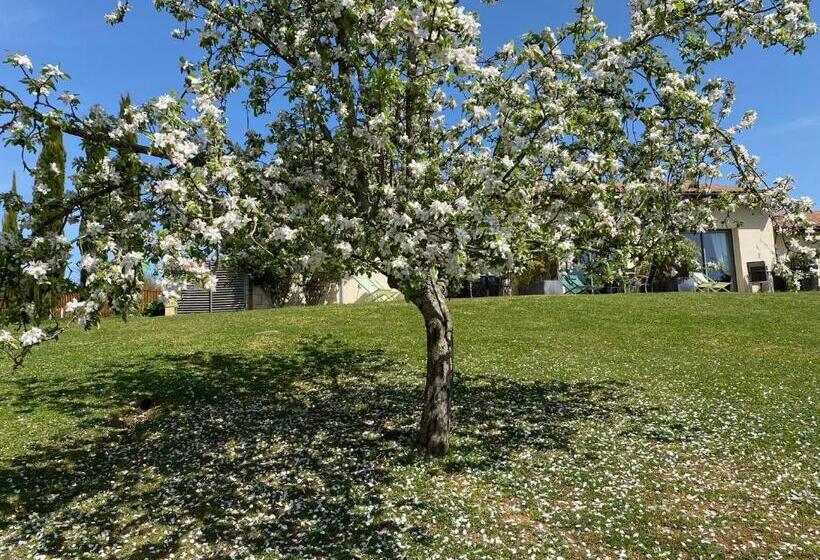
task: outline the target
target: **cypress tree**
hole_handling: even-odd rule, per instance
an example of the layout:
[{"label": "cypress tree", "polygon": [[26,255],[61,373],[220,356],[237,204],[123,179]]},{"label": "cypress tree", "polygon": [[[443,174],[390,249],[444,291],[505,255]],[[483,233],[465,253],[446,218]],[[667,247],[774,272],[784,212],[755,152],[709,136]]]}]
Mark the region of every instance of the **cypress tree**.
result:
[{"label": "cypress tree", "polygon": [[[103,145],[85,141],[82,146],[85,152],[84,174],[88,175],[92,175],[100,171],[101,164],[107,153],[107,148]],[[91,244],[84,236],[87,230],[87,222],[94,219],[93,205],[84,205],[81,209],[79,231],[81,238],[79,243],[79,247],[81,256],[88,254],[92,252]],[[88,274],[86,270],[80,270],[80,287],[84,292],[87,282]]]},{"label": "cypress tree", "polygon": [[63,223],[58,220],[49,220],[62,205],[65,191],[65,177],[66,153],[63,143],[63,134],[58,125],[52,123],[47,126],[41,152],[37,161],[34,174],[35,184],[33,200],[36,210],[36,215],[32,217],[32,230],[35,235],[45,236],[50,234],[57,235],[62,233]]},{"label": "cypress tree", "polygon": [[[92,220],[104,222],[108,218],[136,210],[139,203],[142,168],[138,156],[126,150],[117,150],[111,162],[119,182],[117,194],[99,199],[92,205],[84,207],[80,225],[81,237],[85,232],[87,223]],[[85,175],[91,175],[100,171],[102,162],[109,150],[104,145],[84,141],[83,146],[85,153]],[[130,96],[126,94],[120,100],[119,116],[122,121],[130,124],[134,120],[130,112],[132,105]],[[120,141],[129,145],[137,145],[138,139],[136,132],[122,135]],[[80,254],[87,254],[93,252],[89,242],[83,238],[80,243]],[[139,251],[138,240],[120,239],[121,246],[129,246]],[[87,281],[87,272],[80,270],[80,287],[85,288]]]},{"label": "cypress tree", "polygon": [[[43,140],[42,148],[37,161],[34,172],[35,185],[33,194],[32,235],[41,236],[48,240],[63,233],[64,222],[58,219],[53,219],[59,212],[63,205],[65,190],[65,177],[66,153],[63,142],[63,134],[58,124],[50,121],[47,125]],[[34,303],[46,315],[54,304],[63,283],[66,263],[58,263],[52,261],[52,269],[48,279],[51,285],[45,287],[34,285]]]},{"label": "cypress tree", "polygon": [[[139,210],[142,178],[142,165],[138,156],[127,150],[118,150],[112,162],[114,169],[119,177],[120,185],[119,193],[121,202],[118,207],[123,218],[127,213]],[[142,240],[139,234],[135,235],[133,230],[125,229],[124,237],[121,241],[121,245],[135,251],[142,251]],[[123,122],[131,124],[134,120],[131,112],[132,106],[130,96],[126,94],[121,98],[119,116]],[[121,140],[128,145],[135,145],[139,141],[136,133],[123,135]]]},{"label": "cypress tree", "polygon": [[[126,151],[117,151],[113,162],[114,168],[120,178],[122,185],[121,194],[123,201],[123,208],[127,211],[134,210],[139,203],[141,166],[138,156],[132,152]],[[129,112],[132,106],[130,95],[126,94],[121,99],[119,117],[125,122],[131,124],[133,119]],[[122,141],[129,145],[136,145],[138,140],[136,132],[123,136]]]},{"label": "cypress tree", "polygon": [[[2,228],[3,233],[11,235],[19,234],[17,216],[17,211],[6,206],[4,208],[4,212]],[[12,177],[12,181],[10,193],[17,195],[16,176],[16,172],[13,172]]]},{"label": "cypress tree", "polygon": [[[14,257],[8,255],[0,256],[0,287],[0,301],[4,300],[8,300],[13,297],[15,291],[14,286],[19,282],[20,274],[20,268],[19,263],[15,263]],[[19,238],[21,234],[19,230],[17,210],[9,207],[7,203],[4,206],[4,210],[2,226],[2,233],[8,243],[14,238]],[[10,194],[17,195],[16,174],[13,172]]]}]

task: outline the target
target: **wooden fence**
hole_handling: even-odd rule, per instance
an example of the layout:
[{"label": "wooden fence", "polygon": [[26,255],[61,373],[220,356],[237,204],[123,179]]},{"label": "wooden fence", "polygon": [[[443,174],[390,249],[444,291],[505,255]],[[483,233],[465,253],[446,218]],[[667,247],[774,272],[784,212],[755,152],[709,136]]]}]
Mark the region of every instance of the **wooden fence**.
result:
[{"label": "wooden fence", "polygon": [[[152,303],[159,300],[162,292],[160,289],[152,288],[143,289],[142,300],[140,306],[140,313],[144,312],[145,308]],[[79,294],[75,293],[65,293],[58,301],[54,308],[54,315],[58,317],[63,317],[65,306],[74,299],[80,300]],[[105,317],[113,315],[113,312],[106,302],[100,314]]]}]

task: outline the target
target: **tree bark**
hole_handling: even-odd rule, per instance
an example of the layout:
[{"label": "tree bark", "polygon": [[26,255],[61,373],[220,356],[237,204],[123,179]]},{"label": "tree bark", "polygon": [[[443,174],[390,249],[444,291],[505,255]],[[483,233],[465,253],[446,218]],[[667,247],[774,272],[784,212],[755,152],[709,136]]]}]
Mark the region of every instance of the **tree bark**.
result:
[{"label": "tree bark", "polygon": [[434,456],[443,456],[448,452],[451,421],[451,409],[450,402],[453,371],[453,324],[443,287],[432,278],[427,284],[411,292],[409,297],[422,313],[425,322],[427,345],[427,366],[424,404],[420,426],[416,441],[416,447],[423,454]]}]

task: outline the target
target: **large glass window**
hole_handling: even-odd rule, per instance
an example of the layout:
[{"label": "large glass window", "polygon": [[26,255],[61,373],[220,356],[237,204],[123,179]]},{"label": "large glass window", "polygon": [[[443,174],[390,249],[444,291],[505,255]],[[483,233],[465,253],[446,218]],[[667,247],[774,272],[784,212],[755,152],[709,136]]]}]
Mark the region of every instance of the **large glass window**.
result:
[{"label": "large glass window", "polygon": [[732,282],[732,289],[736,289],[735,269],[731,231],[710,231],[702,233],[690,233],[684,234],[695,246],[698,250],[700,267],[712,280],[722,282]]}]

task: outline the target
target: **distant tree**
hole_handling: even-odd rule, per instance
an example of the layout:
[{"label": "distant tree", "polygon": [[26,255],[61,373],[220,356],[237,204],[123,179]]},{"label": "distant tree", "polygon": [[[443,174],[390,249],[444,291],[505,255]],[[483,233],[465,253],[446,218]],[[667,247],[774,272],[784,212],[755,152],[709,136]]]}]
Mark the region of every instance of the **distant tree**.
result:
[{"label": "distant tree", "polygon": [[63,134],[59,122],[53,119],[48,121],[42,136],[42,145],[34,172],[33,206],[31,214],[32,238],[41,238],[43,243],[54,244],[54,250],[48,260],[29,264],[29,268],[40,269],[46,273],[47,283],[34,283],[33,292],[35,305],[47,313],[51,310],[63,282],[68,256],[69,243],[63,235],[66,219],[52,219],[55,215],[59,216],[64,204],[65,186],[66,153],[63,141]]},{"label": "distant tree", "polygon": [[35,236],[57,235],[62,234],[64,225],[62,221],[50,219],[52,215],[62,209],[65,190],[65,179],[66,153],[63,142],[63,134],[58,122],[50,122],[46,127],[43,136],[41,149],[34,172],[35,183],[33,193],[32,231]]},{"label": "distant tree", "polygon": [[[107,148],[102,144],[84,140],[82,144],[85,154],[85,158],[79,165],[80,177],[92,177],[98,174],[107,154]],[[96,202],[84,205],[80,212],[79,240],[78,245],[81,257],[90,256],[94,251],[92,241],[88,234],[88,222],[94,223],[96,215],[95,209],[100,205]],[[80,290],[84,293],[89,273],[85,267],[80,266]]]},{"label": "distant tree", "polygon": [[[19,245],[21,238],[21,233],[19,229],[17,206],[17,196],[16,173],[13,172],[10,192],[3,200],[3,212],[2,233],[0,233],[0,245],[4,247],[14,247]],[[20,289],[16,286],[19,282],[21,271],[19,258],[15,258],[13,251],[0,252],[0,291],[0,300],[7,303],[13,295],[10,291]]]},{"label": "distant tree", "polygon": [[119,116],[121,122],[127,125],[120,137],[123,146],[117,149],[117,153],[113,159],[113,167],[121,186],[118,192],[121,198],[120,210],[125,212],[138,210],[143,178],[143,169],[139,158],[131,149],[139,143],[135,125],[135,108],[132,104],[130,95],[126,94],[121,98]]},{"label": "distant tree", "polygon": [[[2,228],[2,232],[9,235],[19,235],[19,229],[17,209],[5,205],[4,208],[4,212]],[[12,172],[12,180],[10,194],[17,195],[16,172]]]},{"label": "distant tree", "polygon": [[291,297],[295,276],[287,267],[278,267],[272,266],[262,268],[256,267],[251,274],[251,278],[252,282],[260,287],[269,297],[273,307],[284,307]]}]

